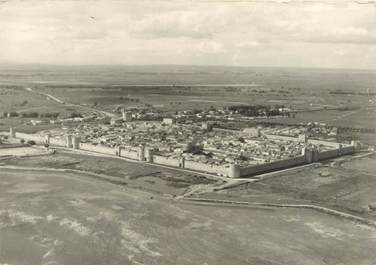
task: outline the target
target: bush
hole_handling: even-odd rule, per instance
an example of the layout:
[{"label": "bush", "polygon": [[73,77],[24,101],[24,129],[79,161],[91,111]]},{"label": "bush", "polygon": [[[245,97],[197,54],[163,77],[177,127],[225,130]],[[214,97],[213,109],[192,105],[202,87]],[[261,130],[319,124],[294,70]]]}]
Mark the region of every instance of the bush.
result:
[{"label": "bush", "polygon": [[30,140],[26,142],[28,143],[26,144],[32,145],[36,145],[36,142],[32,140]]},{"label": "bush", "polygon": [[28,104],[28,102],[29,101],[25,100],[20,104],[20,106],[24,106]]},{"label": "bush", "polygon": [[45,114],[41,114],[40,116],[46,118],[52,118],[56,119],[60,114],[61,113],[43,113]]},{"label": "bush", "polygon": [[25,113],[21,113],[21,116],[24,118],[36,118],[40,115],[39,114],[38,112],[23,112]]},{"label": "bush", "polygon": [[71,118],[77,118],[75,117],[79,118],[82,118],[83,117],[81,113],[76,112],[72,112],[70,115]]}]

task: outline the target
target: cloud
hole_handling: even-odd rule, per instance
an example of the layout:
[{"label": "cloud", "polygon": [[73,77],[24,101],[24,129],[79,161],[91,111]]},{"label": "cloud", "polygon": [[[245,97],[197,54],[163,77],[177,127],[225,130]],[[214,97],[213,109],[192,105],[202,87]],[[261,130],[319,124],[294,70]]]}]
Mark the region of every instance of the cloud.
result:
[{"label": "cloud", "polygon": [[279,65],[291,65],[337,67],[345,65],[376,68],[376,55],[374,54],[376,42],[376,11],[371,5],[337,1],[332,1],[328,4],[299,1],[291,1],[287,3],[245,1],[241,2],[179,1],[74,1],[10,1],[0,7],[0,61],[77,64],[83,63],[146,64],[171,63],[200,64]]},{"label": "cloud", "polygon": [[199,39],[204,38],[211,38],[212,34],[210,30],[204,26],[199,24],[195,24],[190,16],[181,12],[175,12],[171,13],[162,15],[151,16],[138,20],[132,21],[132,25],[130,31],[130,33],[136,37],[147,38],[175,38],[184,37],[197,38]]},{"label": "cloud", "polygon": [[215,41],[202,41],[195,45],[194,49],[199,52],[202,53],[211,54],[222,53],[227,52],[222,44]]},{"label": "cloud", "polygon": [[260,45],[260,42],[256,41],[242,41],[244,42],[240,42],[236,44],[236,47],[240,49],[250,49],[256,47]]}]

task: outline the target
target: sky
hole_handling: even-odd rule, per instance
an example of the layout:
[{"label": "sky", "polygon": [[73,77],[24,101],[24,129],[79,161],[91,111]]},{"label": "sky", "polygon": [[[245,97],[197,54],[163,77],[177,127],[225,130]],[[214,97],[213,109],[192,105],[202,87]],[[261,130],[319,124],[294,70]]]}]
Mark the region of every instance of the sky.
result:
[{"label": "sky", "polygon": [[26,63],[78,65],[89,64],[144,65],[155,64],[210,65],[252,66],[307,67],[376,69],[376,0],[365,1],[329,0],[324,1],[284,0],[263,0],[259,1],[247,0],[188,0],[116,0],[49,1],[35,0],[0,0],[0,63]]}]

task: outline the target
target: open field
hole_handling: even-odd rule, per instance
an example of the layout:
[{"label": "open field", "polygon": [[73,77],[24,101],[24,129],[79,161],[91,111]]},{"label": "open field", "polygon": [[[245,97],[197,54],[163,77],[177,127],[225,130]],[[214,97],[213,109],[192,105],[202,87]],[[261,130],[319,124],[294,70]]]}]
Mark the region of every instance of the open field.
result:
[{"label": "open field", "polygon": [[129,187],[144,190],[159,194],[180,195],[184,193],[187,189],[193,185],[206,184],[216,184],[216,180],[209,179],[199,174],[184,172],[141,163],[128,162],[123,160],[98,156],[94,156],[70,153],[58,151],[56,154],[48,156],[29,158],[12,158],[1,161],[8,165],[31,167],[42,167],[79,170],[112,176],[117,178]]},{"label": "open field", "polygon": [[7,112],[18,111],[22,112],[23,111],[46,111],[46,108],[50,110],[55,108],[59,108],[59,106],[53,102],[48,100],[44,97],[30,93],[23,89],[23,87],[17,86],[3,86],[0,81],[0,112],[7,111]]},{"label": "open field", "polygon": [[[39,91],[43,91],[69,102],[86,106],[92,106],[96,103],[96,108],[111,111],[119,106],[130,107],[152,105],[159,109],[172,111],[185,109],[206,108],[211,106],[220,107],[237,104],[282,104],[295,109],[345,107],[362,108],[359,112],[335,111],[325,110],[315,113],[299,113],[294,120],[285,119],[284,122],[296,122],[318,121],[336,125],[358,126],[375,128],[375,107],[368,101],[374,98],[374,92],[376,84],[375,71],[349,70],[274,68],[240,67],[209,67],[181,66],[106,66],[97,67],[83,66],[72,67],[28,65],[24,66],[0,67],[0,84],[22,87],[31,87]],[[39,104],[38,108],[56,108],[56,104],[52,106],[50,101],[48,104]],[[14,107],[23,102],[14,102]],[[18,100],[25,97],[18,95]],[[371,95],[367,95],[367,91],[371,91]],[[338,90],[342,93],[332,93]]]},{"label": "open field", "polygon": [[32,126],[26,124],[24,123],[28,120],[24,119],[13,118],[11,119],[0,119],[0,131],[9,131],[10,126],[11,127],[15,127],[18,132],[27,133],[36,133],[40,131],[47,130],[49,130],[60,127],[62,126],[58,124],[47,124]]},{"label": "open field", "polygon": [[206,264],[210,265],[245,264],[270,265],[284,264],[295,265],[321,265],[332,264],[359,265],[372,264],[376,258],[376,229],[324,214],[300,209],[274,209],[204,206],[181,203],[163,199],[157,196],[151,199],[149,194],[85,177],[81,175],[48,171],[31,172],[1,169],[0,177],[0,263],[18,265],[41,264],[99,264]]},{"label": "open field", "polygon": [[361,159],[356,159],[347,161],[341,164],[342,167],[348,170],[351,170],[358,171],[366,173],[375,174],[376,170],[376,155],[371,155],[373,156],[368,156]]},{"label": "open field", "polygon": [[[13,86],[3,85],[0,80],[0,131],[9,129],[9,127],[17,127],[18,131],[29,133],[33,133],[42,130],[54,128],[60,125],[52,124],[44,124],[36,126],[24,125],[29,121],[33,119],[39,120],[40,119],[49,121],[49,118],[40,117],[47,114],[58,113],[62,117],[69,116],[71,113],[76,112],[83,114],[91,112],[85,109],[79,108],[73,106],[67,106],[48,99],[44,96],[27,91],[21,86]],[[40,116],[33,118],[31,117],[22,117],[23,114],[29,114],[34,112]],[[3,113],[17,113],[18,116],[13,116],[9,118],[3,117]]]},{"label": "open field", "polygon": [[13,147],[9,148],[0,148],[0,157],[3,156],[27,156],[42,155],[47,153],[47,151],[45,149],[32,147],[18,147],[14,148]]},{"label": "open field", "polygon": [[288,173],[277,174],[272,177],[264,179],[258,182],[246,184],[216,193],[202,196],[210,198],[223,198],[248,201],[265,201],[277,203],[280,202],[291,202],[312,203],[337,209],[371,218],[376,218],[376,195],[374,191],[376,188],[376,164],[375,156],[370,157],[356,158],[346,160],[340,165],[332,165],[330,164],[313,166],[289,171]]},{"label": "open field", "polygon": [[302,122],[306,123],[314,121],[328,124],[333,126],[346,127],[355,127],[376,128],[376,106],[370,106],[359,109],[351,110],[324,110],[308,112],[298,112],[295,116],[295,118],[281,118],[274,120],[277,122],[281,122],[287,124],[294,124]]}]

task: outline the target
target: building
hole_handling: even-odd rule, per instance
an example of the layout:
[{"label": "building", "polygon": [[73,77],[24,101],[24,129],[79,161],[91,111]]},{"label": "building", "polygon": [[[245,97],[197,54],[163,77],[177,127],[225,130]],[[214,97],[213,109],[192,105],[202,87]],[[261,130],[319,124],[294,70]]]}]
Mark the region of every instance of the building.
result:
[{"label": "building", "polygon": [[175,124],[174,123],[174,119],[170,118],[163,118],[162,124],[169,125]]},{"label": "building", "polygon": [[66,135],[66,147],[68,148],[72,148],[73,146],[72,135]]},{"label": "building", "polygon": [[78,136],[74,136],[73,139],[73,149],[80,149],[80,137]]},{"label": "building", "polygon": [[132,121],[132,113],[128,111],[125,111],[123,108],[122,113],[122,117],[123,121]]},{"label": "building", "polygon": [[121,124],[123,120],[122,118],[112,118],[110,121],[110,125],[112,125]]},{"label": "building", "polygon": [[10,134],[10,138],[15,138],[16,137],[16,133],[15,129],[11,127],[10,129],[9,136]]},{"label": "building", "polygon": [[249,127],[251,128],[247,128],[243,129],[243,133],[248,136],[251,137],[260,137],[261,133],[261,129],[258,127]]},{"label": "building", "polygon": [[202,122],[202,129],[204,130],[211,131],[213,128],[213,123],[207,122]]}]

